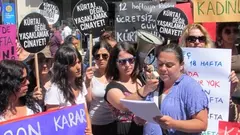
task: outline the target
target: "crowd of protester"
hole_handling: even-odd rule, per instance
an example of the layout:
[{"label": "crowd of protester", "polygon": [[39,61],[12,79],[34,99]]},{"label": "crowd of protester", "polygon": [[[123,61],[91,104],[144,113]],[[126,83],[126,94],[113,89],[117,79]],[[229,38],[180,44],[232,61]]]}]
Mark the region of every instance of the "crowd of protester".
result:
[{"label": "crowd of protester", "polygon": [[[170,135],[181,134],[199,134],[207,129],[208,123],[208,113],[209,107],[208,99],[199,83],[185,73],[183,52],[181,47],[202,48],[224,48],[232,50],[232,70],[228,80],[231,82],[230,95],[234,95],[239,90],[240,62],[239,51],[235,44],[237,43],[237,35],[239,34],[238,23],[221,23],[217,25],[217,38],[215,44],[206,30],[201,24],[191,24],[186,27],[178,43],[171,43],[156,47],[157,69],[161,79],[152,78],[149,70],[144,70],[147,79],[144,81],[140,79],[139,74],[142,69],[139,68],[139,59],[136,48],[136,43],[126,42],[116,42],[113,29],[107,28],[101,33],[100,40],[94,44],[92,51],[87,51],[86,56],[83,58],[78,49],[80,35],[71,35],[71,29],[64,23],[63,35],[60,33],[57,26],[51,26],[52,35],[48,47],[37,54],[38,58],[40,87],[36,85],[36,76],[34,60],[34,55],[27,52],[17,44],[18,60],[4,60],[0,61],[0,122],[30,115],[46,111],[59,109],[69,106],[84,104],[87,120],[86,135],[161,135],[166,134]],[[128,110],[120,101],[121,99],[153,101],[156,88],[160,99],[158,103],[162,116],[157,116],[153,118],[158,124],[149,123]],[[230,97],[229,116],[229,121],[234,122],[239,122],[239,107]],[[91,67],[89,65],[89,56],[93,58],[93,63]]]}]

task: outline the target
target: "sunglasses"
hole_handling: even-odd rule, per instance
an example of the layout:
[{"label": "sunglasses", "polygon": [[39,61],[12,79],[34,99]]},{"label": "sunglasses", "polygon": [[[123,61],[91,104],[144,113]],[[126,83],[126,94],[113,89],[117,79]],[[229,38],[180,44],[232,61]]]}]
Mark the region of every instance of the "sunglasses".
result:
[{"label": "sunglasses", "polygon": [[234,30],[229,29],[225,29],[224,33],[228,35],[232,34],[230,33],[237,34],[239,33],[239,29],[232,29]]},{"label": "sunglasses", "polygon": [[117,60],[118,63],[122,65],[126,65],[127,61],[129,64],[134,64],[135,62],[135,57],[131,57],[133,58],[120,59]]},{"label": "sunglasses", "polygon": [[197,40],[201,43],[205,43],[206,41],[206,36],[198,36],[200,37],[192,36],[188,36],[186,40],[191,43],[195,43]]},{"label": "sunglasses", "polygon": [[29,79],[29,76],[24,76],[26,77],[21,77],[20,80],[21,84],[25,84]]},{"label": "sunglasses", "polygon": [[94,55],[94,57],[95,60],[100,60],[101,57],[103,60],[107,60],[109,57],[109,55],[108,54],[98,54]]}]

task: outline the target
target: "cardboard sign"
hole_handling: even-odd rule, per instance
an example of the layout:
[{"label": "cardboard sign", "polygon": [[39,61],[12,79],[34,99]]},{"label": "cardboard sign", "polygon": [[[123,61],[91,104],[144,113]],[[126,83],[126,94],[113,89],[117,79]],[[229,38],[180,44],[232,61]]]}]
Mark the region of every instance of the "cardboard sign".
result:
[{"label": "cardboard sign", "polygon": [[38,13],[31,13],[24,17],[20,24],[19,31],[18,35],[20,43],[24,50],[31,53],[36,53],[44,49],[47,44],[49,40],[50,33],[49,29],[50,30],[47,20],[46,21],[45,17]]},{"label": "cardboard sign", "polygon": [[4,124],[4,122],[0,127],[0,134],[3,135],[83,135],[86,127],[87,125],[86,121],[86,116],[84,106],[84,104],[80,104],[82,105],[79,105],[67,108],[57,111],[37,116],[28,117],[24,119]]},{"label": "cardboard sign", "polygon": [[177,8],[169,7],[171,8],[164,9],[158,16],[156,24],[157,24],[157,29],[160,34],[167,39],[173,40],[177,39],[181,36],[184,29],[188,23],[188,20],[184,12]]},{"label": "cardboard sign", "polygon": [[[185,67],[185,72],[194,79],[199,82],[202,87],[208,98],[209,104],[208,123],[208,127],[206,131],[201,134],[206,135],[210,134],[217,135],[218,131],[218,125],[219,121],[228,121],[229,111],[230,88],[229,76],[231,69],[231,49],[221,49],[199,48],[183,48],[184,54]],[[215,57],[220,56],[222,57]]]},{"label": "cardboard sign", "polygon": [[219,124],[218,135],[239,135],[240,133],[240,123],[236,123],[223,121],[219,121]]},{"label": "cardboard sign", "polygon": [[239,22],[240,20],[240,0],[193,0],[194,10],[194,22]]},{"label": "cardboard sign", "polygon": [[54,2],[50,1],[46,2],[43,2],[39,7],[39,13],[43,15],[47,20],[50,25],[54,24],[58,21],[60,14],[59,8],[58,7]]},{"label": "cardboard sign", "polygon": [[87,35],[88,35],[91,33],[93,34],[93,38],[99,37],[102,31],[107,23],[108,16],[107,11],[108,13],[108,7],[107,3],[103,0],[81,0],[74,7],[72,15],[73,21],[76,27],[80,30],[82,34]]},{"label": "cardboard sign", "polygon": [[149,32],[153,35],[160,38],[161,40],[165,40],[163,38],[157,30],[156,23],[156,19],[160,12],[164,9],[170,7],[174,7],[175,3],[174,2],[168,3],[161,3],[154,1],[133,1],[131,2],[119,2],[115,3],[115,18],[116,16],[115,23],[115,28],[116,34],[115,34],[117,41],[128,41],[135,42],[137,41],[136,30],[143,30]]},{"label": "cardboard sign", "polygon": [[16,26],[14,25],[0,25],[0,62],[1,60],[10,59],[17,59],[16,46]]}]

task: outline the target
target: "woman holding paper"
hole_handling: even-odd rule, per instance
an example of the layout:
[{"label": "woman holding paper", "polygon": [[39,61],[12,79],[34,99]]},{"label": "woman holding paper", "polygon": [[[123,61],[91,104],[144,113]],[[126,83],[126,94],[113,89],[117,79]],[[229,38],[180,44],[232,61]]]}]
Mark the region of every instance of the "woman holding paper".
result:
[{"label": "woman holding paper", "polygon": [[88,90],[88,96],[87,100],[90,106],[89,111],[91,119],[92,125],[92,130],[94,135],[116,135],[116,130],[117,132],[116,125],[116,121],[115,123],[116,118],[113,116],[111,111],[108,105],[104,100],[104,96],[106,87],[109,82],[109,81],[106,77],[106,68],[109,58],[112,47],[108,44],[104,42],[97,42],[94,46],[92,52],[93,57],[95,61],[96,65],[95,67],[91,67],[87,68],[86,73],[86,78],[85,83]]},{"label": "woman holding paper", "polygon": [[47,90],[45,97],[45,102],[47,111],[52,110],[59,109],[64,107],[69,106],[80,104],[85,104],[85,111],[88,125],[85,131],[86,135],[92,135],[91,128],[91,124],[87,108],[85,95],[86,96],[87,95],[87,91],[85,86],[83,82],[82,59],[81,55],[76,50],[73,46],[74,45],[64,45],[59,48],[56,53],[55,56],[53,67],[53,74],[52,83],[51,87]]},{"label": "woman holding paper", "polygon": [[[205,28],[200,24],[190,24],[184,30],[182,35],[180,44],[184,47],[190,47],[199,48],[197,47],[204,48],[215,48]],[[232,46],[233,50],[233,54],[236,54],[236,49],[234,45],[236,39],[237,27],[237,23],[230,24],[228,23],[224,23],[222,24],[217,26],[217,34],[218,40],[222,40],[217,43],[218,48],[222,43],[221,48],[229,48],[229,46]],[[238,71],[239,66],[235,65],[238,63],[237,60],[240,59],[237,55],[233,55],[232,58],[232,71],[229,77],[229,79],[231,82],[231,96],[235,90],[236,91],[237,86],[239,82],[238,76],[236,75],[235,70]],[[239,117],[237,113],[236,115],[235,113],[237,109],[232,101],[230,101],[229,114],[229,121],[237,121],[238,117]],[[226,34],[229,30],[230,30],[230,35]],[[231,45],[228,44],[232,43],[231,44]]]},{"label": "woman holding paper", "polygon": [[176,44],[169,44],[162,47],[157,48],[157,56],[158,70],[161,80],[160,84],[159,93],[162,93],[159,106],[162,116],[157,116],[153,118],[162,128],[164,133],[169,135],[186,134],[186,133],[191,134],[199,134],[207,129],[208,121],[208,99],[201,86],[195,80],[183,73],[184,67],[184,61],[183,52],[181,48]]},{"label": "woman holding paper", "polygon": [[138,78],[138,57],[134,48],[134,45],[128,42],[119,42],[113,49],[111,52],[109,61],[107,67],[106,78],[112,80],[107,86],[105,96],[105,100],[109,103],[111,110],[112,108],[113,113],[117,118],[117,135],[141,135],[143,130],[142,126],[136,124],[136,118],[134,114],[129,111],[123,105],[120,101],[120,99],[139,100],[143,100],[149,93],[157,88],[158,84],[158,79],[153,79],[148,81],[144,87]]},{"label": "woman holding paper", "polygon": [[7,121],[13,119],[30,115],[41,112],[41,109],[38,105],[30,95],[28,91],[28,87],[29,83],[28,78],[28,74],[26,65],[19,61],[11,60],[2,60],[0,63],[0,86],[1,90],[0,95],[0,122],[5,121]]}]

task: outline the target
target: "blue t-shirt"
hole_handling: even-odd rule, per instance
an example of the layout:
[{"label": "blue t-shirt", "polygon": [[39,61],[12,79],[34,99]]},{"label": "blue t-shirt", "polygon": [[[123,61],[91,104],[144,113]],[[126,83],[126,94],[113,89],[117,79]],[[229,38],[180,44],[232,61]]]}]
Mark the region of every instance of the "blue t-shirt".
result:
[{"label": "blue t-shirt", "polygon": [[[189,120],[195,114],[206,108],[208,108],[208,99],[202,88],[198,82],[192,78],[184,74],[174,83],[174,84],[172,88],[171,88],[169,92],[163,100],[161,104],[161,114],[170,116],[171,117],[176,120]],[[184,135],[189,134],[191,133],[184,133],[180,131],[178,131],[174,129],[169,129],[168,132],[169,135]],[[160,127],[155,126],[155,131],[160,131]],[[149,132],[154,129],[149,128],[145,128],[146,132],[150,130]],[[147,100],[151,99],[153,96],[153,94],[150,94]],[[202,133],[192,133],[190,134],[193,135],[197,135]],[[150,135],[161,135],[159,134],[147,134]],[[152,126],[147,126],[150,127]]]}]

